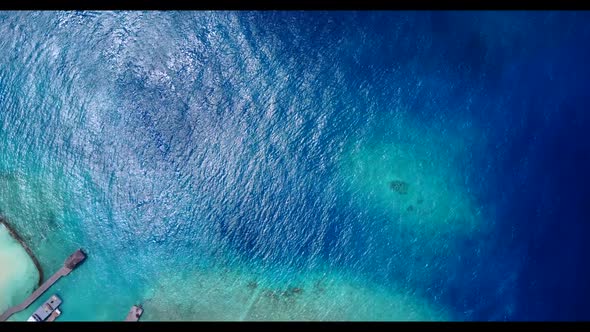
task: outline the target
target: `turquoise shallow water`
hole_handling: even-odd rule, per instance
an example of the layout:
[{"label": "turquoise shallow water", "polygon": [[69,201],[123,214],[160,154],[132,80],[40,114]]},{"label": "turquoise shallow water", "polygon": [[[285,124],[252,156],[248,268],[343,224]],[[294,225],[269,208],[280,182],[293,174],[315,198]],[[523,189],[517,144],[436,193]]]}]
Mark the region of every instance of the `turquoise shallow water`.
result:
[{"label": "turquoise shallow water", "polygon": [[3,312],[10,307],[19,304],[38,286],[39,274],[32,260],[24,249],[10,234],[4,225],[0,224],[0,265],[2,268],[0,271],[0,311]]},{"label": "turquoise shallow water", "polygon": [[[538,216],[542,205],[561,212],[553,191],[582,195],[582,188],[556,188],[558,182],[539,181],[544,149],[560,114],[571,114],[581,126],[586,121],[576,104],[563,112],[556,100],[574,100],[578,90],[556,88],[573,80],[559,60],[577,38],[570,30],[586,37],[585,17],[575,14],[441,13],[59,12],[0,12],[0,145],[0,211],[19,232],[39,258],[46,277],[58,269],[69,254],[82,246],[89,260],[13,320],[23,320],[54,292],[63,298],[61,321],[122,320],[133,303],[144,303],[144,320],[507,320],[581,317],[564,315],[547,301],[530,302],[528,298],[552,299],[551,286],[538,291],[533,285],[554,285],[555,276],[544,278],[535,249],[554,224]],[[576,252],[581,251],[577,236],[567,233],[554,246]],[[551,83],[522,84],[532,73],[547,73]],[[546,88],[546,100],[533,108],[534,93],[524,87]],[[554,148],[575,164],[584,166],[564,149]],[[569,220],[581,220],[574,204]],[[560,298],[562,307],[575,300]],[[557,167],[544,172],[561,174]],[[570,125],[572,135],[582,131]]]}]

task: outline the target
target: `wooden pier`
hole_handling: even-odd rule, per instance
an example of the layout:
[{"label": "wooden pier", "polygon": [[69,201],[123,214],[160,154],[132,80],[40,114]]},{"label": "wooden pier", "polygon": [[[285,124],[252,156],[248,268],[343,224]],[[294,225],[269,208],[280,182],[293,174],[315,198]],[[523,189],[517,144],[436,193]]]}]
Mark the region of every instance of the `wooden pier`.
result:
[{"label": "wooden pier", "polygon": [[44,293],[56,282],[62,277],[66,276],[73,270],[81,264],[86,258],[85,253],[80,249],[79,249],[67,258],[62,267],[36,290],[22,303],[16,306],[10,308],[0,316],[0,321],[6,321],[10,316],[27,308]]}]

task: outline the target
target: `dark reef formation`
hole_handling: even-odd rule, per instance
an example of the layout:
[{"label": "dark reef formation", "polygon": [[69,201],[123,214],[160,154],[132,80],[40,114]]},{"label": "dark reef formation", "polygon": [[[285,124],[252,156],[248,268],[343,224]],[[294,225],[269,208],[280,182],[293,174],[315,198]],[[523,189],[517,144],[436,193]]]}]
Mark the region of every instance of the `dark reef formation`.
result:
[{"label": "dark reef formation", "polygon": [[6,218],[0,215],[0,224],[4,225],[10,234],[16,241],[20,243],[32,260],[34,264],[38,271],[39,276],[38,285],[39,287],[43,281],[43,271],[41,266],[38,260],[26,243],[15,230],[11,227]]},{"label": "dark reef formation", "polygon": [[303,289],[298,287],[289,287],[288,289],[284,290],[277,290],[265,289],[263,293],[264,296],[271,299],[275,301],[284,300],[288,301],[290,300],[294,300],[295,296],[303,293]]},{"label": "dark reef formation", "polygon": [[399,180],[392,180],[394,181],[390,181],[389,185],[392,190],[402,195],[404,195],[408,193],[409,188],[409,184],[406,182]]},{"label": "dark reef formation", "polygon": [[[270,299],[274,301],[278,301],[283,300],[290,301],[294,300],[295,296],[302,294],[304,291],[302,288],[293,286],[286,289],[275,289],[265,288],[261,291],[263,296]],[[259,284],[255,281],[251,281],[247,283],[247,287],[251,290],[258,288]]]},{"label": "dark reef formation", "polygon": [[13,181],[19,178],[17,176],[15,173],[10,173],[2,172],[4,173],[0,173],[0,180]]}]

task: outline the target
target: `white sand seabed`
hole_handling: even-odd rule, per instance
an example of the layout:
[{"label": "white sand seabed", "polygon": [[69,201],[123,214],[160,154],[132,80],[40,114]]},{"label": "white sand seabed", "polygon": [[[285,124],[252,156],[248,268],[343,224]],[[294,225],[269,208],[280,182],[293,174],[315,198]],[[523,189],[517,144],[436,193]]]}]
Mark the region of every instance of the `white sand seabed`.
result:
[{"label": "white sand seabed", "polygon": [[299,276],[294,276],[290,282],[269,282],[247,270],[232,270],[218,271],[196,271],[185,276],[165,273],[145,296],[143,320],[211,320],[264,321],[268,320],[289,321],[439,321],[453,320],[449,312],[408,289],[387,289],[369,282],[336,272],[309,273]]},{"label": "white sand seabed", "polygon": [[10,307],[16,305],[25,299],[34,290],[37,285],[39,275],[34,263],[25,250],[10,234],[4,225],[0,224],[0,313]]}]

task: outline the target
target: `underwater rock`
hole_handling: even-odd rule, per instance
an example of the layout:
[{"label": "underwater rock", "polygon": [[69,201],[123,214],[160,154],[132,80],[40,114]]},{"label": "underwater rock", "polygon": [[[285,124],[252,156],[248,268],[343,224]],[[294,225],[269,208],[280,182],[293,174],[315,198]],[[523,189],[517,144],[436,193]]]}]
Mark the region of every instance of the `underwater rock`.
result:
[{"label": "underwater rock", "polygon": [[276,291],[270,290],[271,289],[266,289],[263,293],[263,295],[267,298],[268,298],[273,301],[279,301],[280,299],[280,298]]},{"label": "underwater rock", "polygon": [[323,281],[324,280],[319,280],[314,283],[314,289],[315,289],[317,293],[323,293],[325,291],[325,287]]},{"label": "underwater rock", "polygon": [[17,174],[13,173],[0,173],[0,180],[11,181],[17,180],[18,178]]},{"label": "underwater rock", "polygon": [[283,296],[286,297],[290,297],[294,295],[301,294],[303,291],[303,289],[298,287],[291,287],[286,290],[282,292]]},{"label": "underwater rock", "polygon": [[289,298],[293,296],[298,295],[303,293],[303,289],[299,287],[290,287],[284,290],[279,290],[265,289],[263,293],[264,296],[271,298],[274,300],[278,300],[282,297],[283,298]]},{"label": "underwater rock", "polygon": [[390,182],[390,188],[394,191],[400,194],[404,195],[408,193],[409,188],[409,184],[403,181],[397,180],[395,180]]}]

